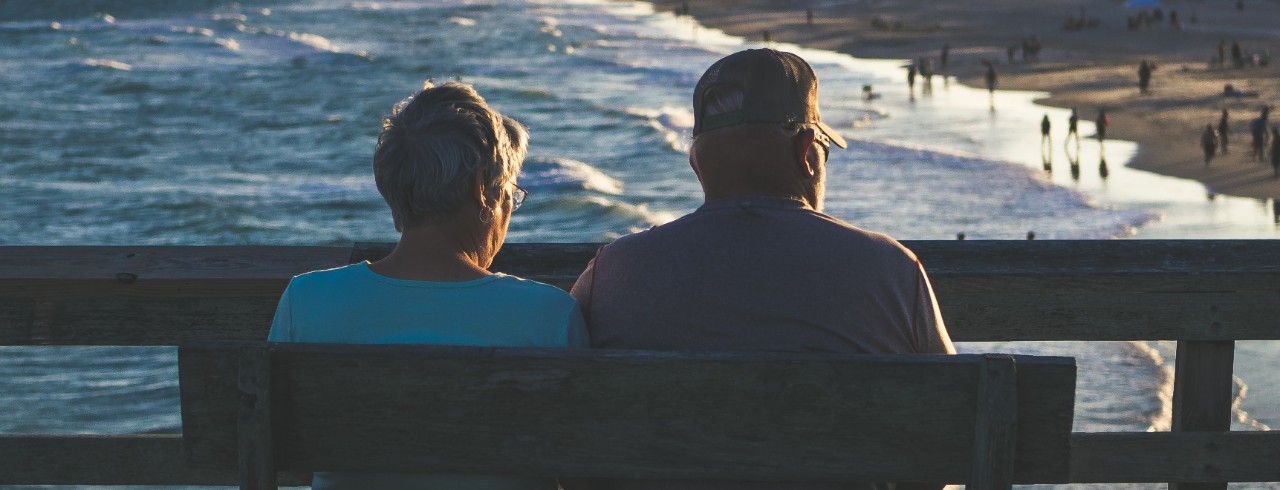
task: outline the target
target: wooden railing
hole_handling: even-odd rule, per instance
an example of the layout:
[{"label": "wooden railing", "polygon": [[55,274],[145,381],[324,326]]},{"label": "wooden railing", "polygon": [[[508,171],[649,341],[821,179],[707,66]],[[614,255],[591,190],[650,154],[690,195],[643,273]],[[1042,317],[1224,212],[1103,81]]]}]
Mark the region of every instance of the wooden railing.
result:
[{"label": "wooden railing", "polygon": [[[1075,433],[1072,440],[1071,481],[1083,483],[1171,482],[1179,488],[1225,488],[1225,482],[1280,481],[1280,433],[1230,431],[1234,341],[1280,339],[1280,241],[913,241],[903,242],[925,262],[954,341],[1057,341],[1178,340],[1172,433]],[[390,244],[359,244],[355,247],[0,247],[0,345],[111,345],[170,346],[197,339],[264,339],[280,292],[294,274],[380,257],[389,251]],[[84,436],[0,434],[0,484],[234,484],[236,475],[187,469],[180,462],[179,435]],[[596,244],[507,244],[492,268],[568,288],[595,252]]]}]

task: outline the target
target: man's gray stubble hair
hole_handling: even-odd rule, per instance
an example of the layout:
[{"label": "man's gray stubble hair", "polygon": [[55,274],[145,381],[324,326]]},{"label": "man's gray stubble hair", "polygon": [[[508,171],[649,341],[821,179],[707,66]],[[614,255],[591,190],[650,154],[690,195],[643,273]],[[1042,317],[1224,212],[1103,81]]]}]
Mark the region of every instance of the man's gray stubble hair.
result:
[{"label": "man's gray stubble hair", "polygon": [[473,88],[465,84],[450,82],[437,86],[429,79],[421,92],[396,104],[389,116],[384,117],[373,161],[375,182],[380,193],[391,209],[398,230],[434,221],[457,213],[471,193],[477,176],[482,176],[485,189],[495,189],[513,181],[519,172],[527,151],[528,133],[522,124],[493,110]]}]

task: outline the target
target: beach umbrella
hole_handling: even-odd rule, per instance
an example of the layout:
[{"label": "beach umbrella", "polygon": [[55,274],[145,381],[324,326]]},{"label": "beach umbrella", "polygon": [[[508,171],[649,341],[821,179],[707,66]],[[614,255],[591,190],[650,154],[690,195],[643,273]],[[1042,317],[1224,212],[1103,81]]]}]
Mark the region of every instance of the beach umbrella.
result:
[{"label": "beach umbrella", "polygon": [[1162,7],[1160,0],[1129,0],[1125,2],[1124,6],[1128,8],[1155,8]]}]

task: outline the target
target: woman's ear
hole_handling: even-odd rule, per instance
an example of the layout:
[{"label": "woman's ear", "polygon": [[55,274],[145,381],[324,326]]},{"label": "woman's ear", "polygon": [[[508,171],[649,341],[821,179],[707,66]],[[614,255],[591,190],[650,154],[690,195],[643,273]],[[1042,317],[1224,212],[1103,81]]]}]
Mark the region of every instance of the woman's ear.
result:
[{"label": "woman's ear", "polygon": [[793,150],[794,160],[801,175],[811,178],[817,175],[819,162],[816,156],[816,152],[812,152],[816,135],[815,130],[811,128],[805,128],[798,133],[793,141]]},{"label": "woman's ear", "polygon": [[473,194],[472,198],[479,209],[486,209],[489,207],[486,201],[485,190],[485,181],[487,180],[485,177],[484,172],[478,172],[476,175],[473,187]]}]

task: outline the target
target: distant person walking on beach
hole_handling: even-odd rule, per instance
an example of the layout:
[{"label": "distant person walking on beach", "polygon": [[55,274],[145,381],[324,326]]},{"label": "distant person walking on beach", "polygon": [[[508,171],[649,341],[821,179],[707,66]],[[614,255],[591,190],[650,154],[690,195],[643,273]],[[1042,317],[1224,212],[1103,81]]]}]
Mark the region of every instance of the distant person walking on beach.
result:
[{"label": "distant person walking on beach", "polygon": [[1051,145],[1051,136],[1050,138],[1051,123],[1048,114],[1046,113],[1041,120],[1040,127],[1042,135],[1042,147],[1046,145],[1046,144]]},{"label": "distant person walking on beach", "polygon": [[917,74],[917,65],[913,63],[908,66],[907,77],[908,84],[909,88],[909,92],[913,94],[915,82]]},{"label": "distant person walking on beach", "polygon": [[1204,162],[1207,167],[1217,151],[1218,138],[1212,124],[1207,124],[1205,129],[1201,136],[1201,144],[1204,154]]},{"label": "distant person walking on beach", "polygon": [[1145,59],[1143,59],[1139,67],[1138,72],[1140,93],[1145,94],[1149,94],[1151,90],[1149,90],[1152,72],[1152,65]]},{"label": "distant person walking on beach", "polygon": [[931,60],[925,57],[919,58],[919,64],[918,68],[920,76],[924,78],[924,82],[922,86],[922,92],[932,92],[932,83],[933,69]]},{"label": "distant person walking on beach", "polygon": [[[954,351],[928,279],[916,255],[886,235],[861,230],[821,212],[829,146],[846,147],[845,139],[820,120],[817,78],[808,63],[794,54],[761,49],[734,53],[713,64],[696,84],[693,96],[694,127],[689,162],[704,191],[705,204],[684,217],[616,240],[600,249],[571,289],[585,314],[593,348],[654,350],[824,352],[850,354],[948,354]],[[704,489],[740,487],[716,482],[631,480],[601,482],[591,488],[662,489]],[[802,488],[794,482],[750,483],[752,490]],[[582,488],[569,481],[564,487],[571,490]]]},{"label": "distant person walking on beach", "polygon": [[1068,123],[1068,134],[1066,140],[1068,143],[1074,135],[1076,145],[1079,146],[1079,141],[1078,124],[1079,118],[1077,109],[1073,107],[1069,116]]},{"label": "distant person walking on beach", "polygon": [[1261,109],[1259,117],[1253,120],[1250,125],[1251,135],[1252,138],[1251,143],[1252,150],[1251,159],[1253,161],[1262,162],[1266,161],[1264,151],[1266,147],[1266,141],[1269,111],[1269,107],[1265,106]]},{"label": "distant person walking on beach", "polygon": [[993,62],[992,64],[988,64],[985,79],[989,93],[993,98],[994,91],[996,87],[998,78]]},{"label": "distant person walking on beach", "polygon": [[948,61],[949,57],[950,47],[949,42],[942,47],[940,55],[940,62],[941,68],[946,69],[948,66]]},{"label": "distant person walking on beach", "polygon": [[1243,67],[1243,58],[1242,49],[1238,41],[1233,41],[1231,47],[1231,51],[1232,63],[1234,68],[1239,68]]},{"label": "distant person walking on beach", "polygon": [[1272,142],[1271,146],[1270,161],[1273,168],[1273,178],[1280,179],[1280,128],[1273,127],[1271,131]]},{"label": "distant person walking on beach", "polygon": [[1109,125],[1109,118],[1107,117],[1105,109],[1099,109],[1099,112],[1095,122],[1096,130],[1096,137],[1100,144],[1105,141],[1107,129]]},{"label": "distant person walking on beach", "polygon": [[1229,125],[1229,114],[1228,109],[1223,109],[1218,125],[1218,129],[1220,152],[1223,156],[1229,153],[1228,148],[1230,128]]}]

